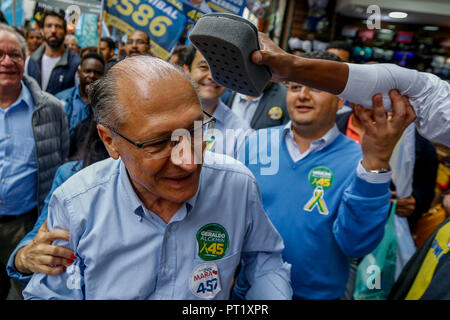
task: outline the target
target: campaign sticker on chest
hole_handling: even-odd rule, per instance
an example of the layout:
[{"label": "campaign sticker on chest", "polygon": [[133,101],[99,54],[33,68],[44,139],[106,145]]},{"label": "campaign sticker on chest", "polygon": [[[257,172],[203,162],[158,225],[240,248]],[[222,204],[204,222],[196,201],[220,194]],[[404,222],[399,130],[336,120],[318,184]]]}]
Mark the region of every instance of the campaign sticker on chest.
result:
[{"label": "campaign sticker on chest", "polygon": [[206,137],[205,142],[206,140],[206,148],[208,151],[212,151],[214,149],[216,141],[216,137],[212,134],[207,134]]},{"label": "campaign sticker on chest", "polygon": [[278,106],[275,106],[269,109],[268,114],[270,118],[270,119],[274,120],[278,120],[282,118],[283,114],[283,113],[282,109]]},{"label": "campaign sticker on chest", "polygon": [[317,208],[320,214],[324,215],[328,215],[329,212],[324,198],[325,190],[331,187],[333,183],[334,179],[334,175],[332,171],[328,168],[324,166],[320,166],[312,168],[308,175],[308,180],[312,187],[314,188],[312,197],[308,201],[304,206],[304,210],[310,212]]},{"label": "campaign sticker on chest", "polygon": [[214,298],[221,290],[218,267],[215,263],[210,262],[204,263],[197,266],[193,269],[191,276],[189,280],[189,284],[191,292],[196,296],[200,298]]},{"label": "campaign sticker on chest", "polygon": [[211,223],[204,226],[199,229],[196,236],[198,247],[198,256],[202,259],[206,261],[218,260],[224,257],[227,251],[229,244],[229,237],[227,232],[225,228],[219,224],[215,223]]}]

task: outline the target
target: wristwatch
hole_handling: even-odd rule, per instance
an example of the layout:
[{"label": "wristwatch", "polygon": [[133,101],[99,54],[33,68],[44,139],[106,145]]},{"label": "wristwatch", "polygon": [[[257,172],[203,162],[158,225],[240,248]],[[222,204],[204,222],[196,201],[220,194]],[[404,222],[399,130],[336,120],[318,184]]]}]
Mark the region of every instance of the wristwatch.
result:
[{"label": "wristwatch", "polygon": [[381,173],[386,173],[390,171],[390,169],[382,168],[381,168],[377,170],[367,170],[368,172],[380,174]]}]

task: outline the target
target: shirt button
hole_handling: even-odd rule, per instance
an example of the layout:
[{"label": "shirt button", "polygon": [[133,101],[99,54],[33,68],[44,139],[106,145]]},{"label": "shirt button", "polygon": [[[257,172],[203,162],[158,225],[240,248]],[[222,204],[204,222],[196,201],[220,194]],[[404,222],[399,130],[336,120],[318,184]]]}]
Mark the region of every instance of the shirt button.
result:
[{"label": "shirt button", "polygon": [[6,182],[6,179],[2,179],[1,182],[4,183]]},{"label": "shirt button", "polygon": [[9,135],[8,133],[7,138],[10,139],[11,137],[10,133]]},{"label": "shirt button", "polygon": [[167,275],[169,272],[169,268],[166,266],[164,269],[164,273]]},{"label": "shirt button", "polygon": [[10,159],[10,157],[6,157],[6,160],[9,161]]}]

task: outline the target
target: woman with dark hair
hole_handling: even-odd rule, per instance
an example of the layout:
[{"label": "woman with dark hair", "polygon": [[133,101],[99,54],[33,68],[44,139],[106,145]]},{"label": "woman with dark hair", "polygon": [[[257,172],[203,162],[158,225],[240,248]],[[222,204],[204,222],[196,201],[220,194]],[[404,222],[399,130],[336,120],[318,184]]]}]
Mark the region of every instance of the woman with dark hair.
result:
[{"label": "woman with dark hair", "polygon": [[49,274],[58,274],[62,272],[73,262],[74,256],[72,251],[62,247],[51,245],[51,242],[56,239],[69,239],[69,233],[64,230],[54,230],[48,231],[46,222],[48,213],[48,206],[53,192],[57,188],[73,175],[82,169],[96,162],[108,158],[109,156],[97,132],[96,125],[91,112],[91,115],[83,121],[75,128],[75,132],[71,139],[71,154],[69,157],[69,161],[61,165],[58,169],[53,180],[52,188],[45,200],[43,209],[34,227],[22,240],[10,256],[7,266],[7,271],[9,276],[17,280],[25,286],[31,278],[34,273],[39,272]]}]

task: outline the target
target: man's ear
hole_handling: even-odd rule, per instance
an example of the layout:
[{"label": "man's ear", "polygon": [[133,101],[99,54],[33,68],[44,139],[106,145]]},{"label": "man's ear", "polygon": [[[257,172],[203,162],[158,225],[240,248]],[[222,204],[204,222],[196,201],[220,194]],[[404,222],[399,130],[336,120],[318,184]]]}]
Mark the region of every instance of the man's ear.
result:
[{"label": "man's ear", "polygon": [[116,160],[119,158],[120,154],[117,149],[117,148],[113,134],[108,128],[101,124],[97,124],[97,128],[99,136],[103,142],[108,153],[112,158]]},{"label": "man's ear", "polygon": [[342,109],[346,101],[345,99],[339,98],[338,105],[338,110]]},{"label": "man's ear", "polygon": [[188,65],[184,64],[183,63],[183,68],[186,73],[189,74],[190,74],[190,71]]}]

